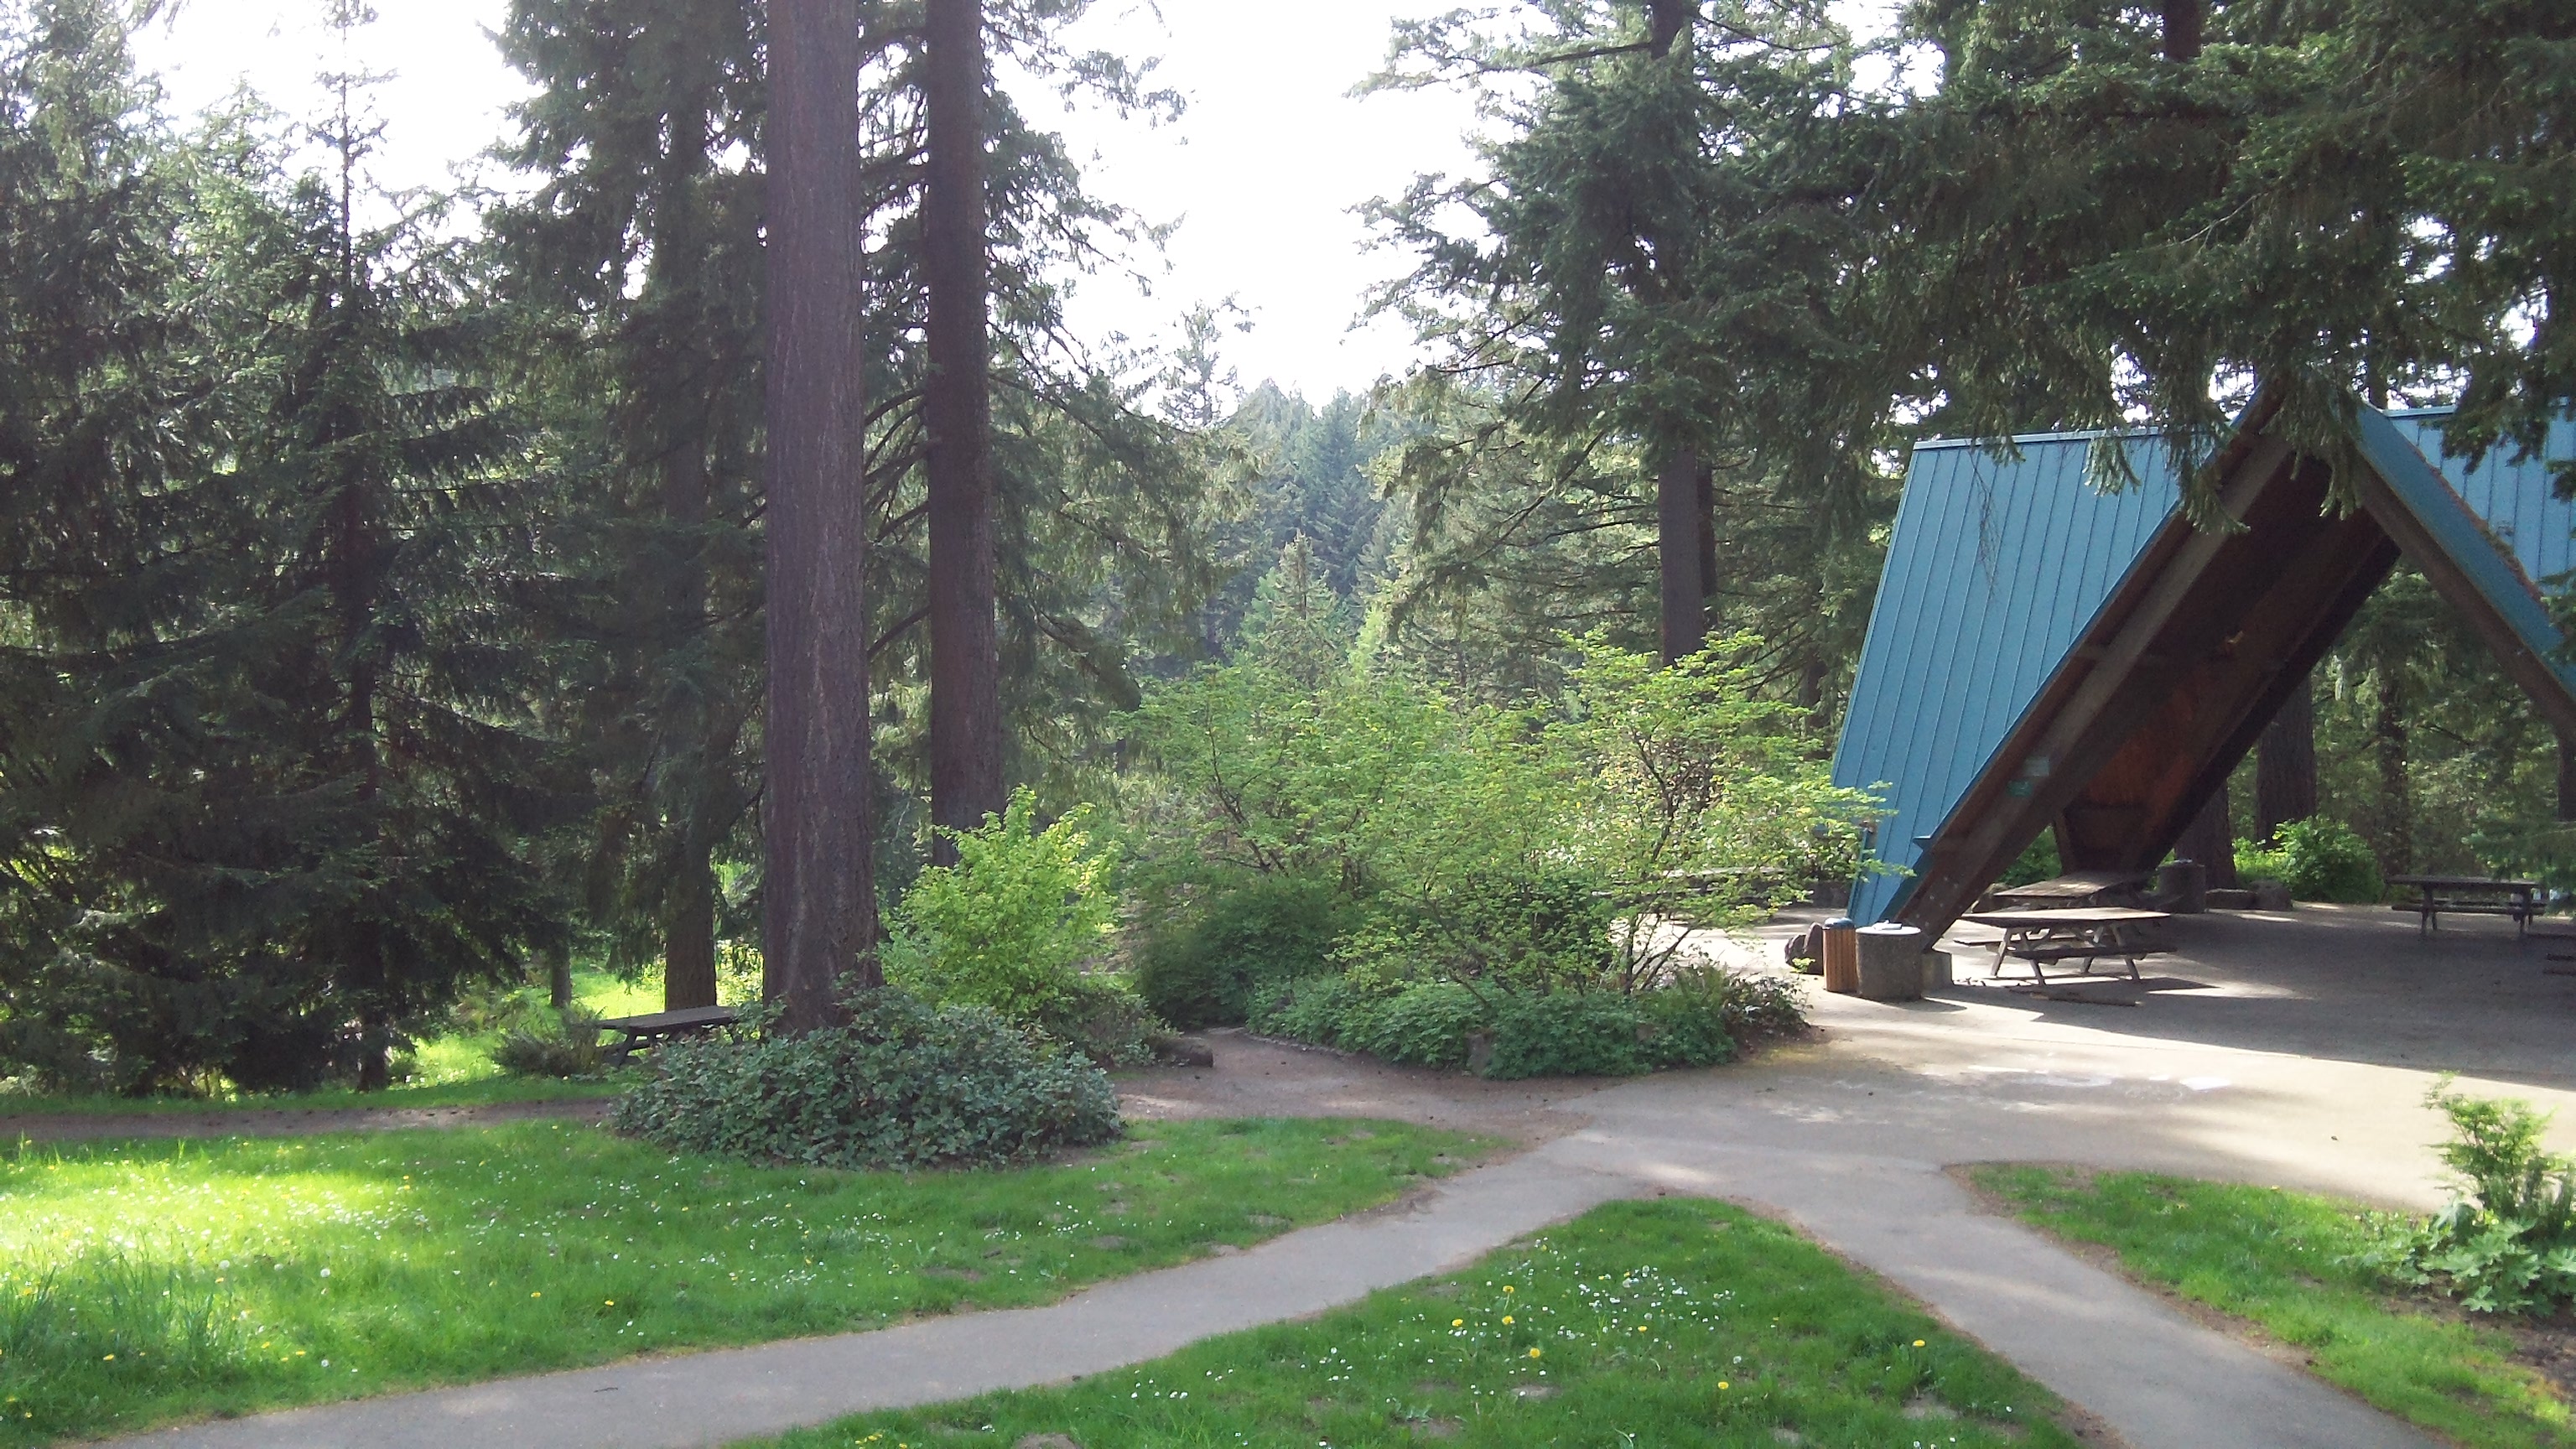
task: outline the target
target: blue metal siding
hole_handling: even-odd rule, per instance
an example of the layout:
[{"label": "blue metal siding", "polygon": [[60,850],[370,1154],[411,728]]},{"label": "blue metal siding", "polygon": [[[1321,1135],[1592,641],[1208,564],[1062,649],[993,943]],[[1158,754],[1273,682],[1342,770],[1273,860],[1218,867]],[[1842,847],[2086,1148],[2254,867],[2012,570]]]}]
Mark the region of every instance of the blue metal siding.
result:
[{"label": "blue metal siding", "polygon": [[[1910,868],[1920,856],[1918,843],[1947,817],[2173,509],[2178,494],[2157,445],[2131,444],[2143,485],[2117,494],[2100,494],[2084,483],[2087,436],[2022,439],[2019,460],[1999,459],[1972,445],[1925,444],[1914,453],[1834,766],[1836,784],[1879,789],[1885,798],[1875,847],[1881,860]],[[1884,918],[1906,883],[1900,876],[1877,876],[1859,883],[1850,914],[1865,922]]]}]

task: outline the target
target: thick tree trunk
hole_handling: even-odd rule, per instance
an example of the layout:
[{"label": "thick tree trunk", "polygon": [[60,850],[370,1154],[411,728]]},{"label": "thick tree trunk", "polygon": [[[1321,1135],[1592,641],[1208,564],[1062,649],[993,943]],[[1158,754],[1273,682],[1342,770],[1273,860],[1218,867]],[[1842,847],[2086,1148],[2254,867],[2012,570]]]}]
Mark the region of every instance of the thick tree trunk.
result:
[{"label": "thick tree trunk", "polygon": [[1717,570],[1717,532],[1715,516],[1714,468],[1703,462],[1697,470],[1697,497],[1695,506],[1699,533],[1698,564],[1704,618],[1715,610],[1715,582]]},{"label": "thick tree trunk", "polygon": [[2239,885],[2233,853],[2232,802],[2227,784],[2223,781],[2175,845],[2175,854],[2180,858],[2200,861],[2205,868],[2207,886],[2232,890]]},{"label": "thick tree trunk", "polygon": [[2410,738],[2404,715],[2402,692],[2396,683],[2383,674],[2378,693],[2372,740],[2380,777],[2380,851],[2383,874],[2409,873],[2413,865],[2411,790],[2409,778]]},{"label": "thick tree trunk", "polygon": [[2259,744],[2256,777],[2256,827],[2262,840],[2272,840],[2283,825],[2315,815],[2317,808],[2314,696],[2312,680],[2303,679],[2265,730]]},{"label": "thick tree trunk", "polygon": [[[931,671],[929,747],[933,823],[949,829],[969,831],[1003,808],[1003,747],[997,642],[989,397],[988,282],[983,106],[985,71],[981,0],[928,0],[925,19],[925,100],[928,153],[924,213],[929,375],[923,400],[927,434],[928,594]],[[934,845],[935,860],[953,862],[954,848],[943,838]]]},{"label": "thick tree trunk", "polygon": [[2563,822],[2576,821],[2576,740],[2560,732],[2555,736],[2557,749],[2556,818]]},{"label": "thick tree trunk", "polygon": [[[707,403],[703,391],[687,385],[692,370],[673,370],[662,356],[645,357],[640,396],[649,414],[634,421],[654,451],[648,463],[659,472],[665,529],[662,578],[642,581],[645,589],[661,588],[660,670],[692,657],[707,631],[707,566],[702,534],[711,508]],[[735,734],[716,717],[723,707],[701,691],[691,691],[672,727],[686,738],[691,761],[672,771],[676,788],[671,814],[679,859],[661,909],[665,955],[665,1009],[716,1006],[714,885],[709,829],[725,790],[722,778]],[[679,327],[686,327],[701,311],[697,276],[705,248],[696,192],[706,164],[706,116],[701,108],[683,106],[672,115],[660,177],[655,188],[650,287],[658,305],[676,312]],[[683,347],[691,340],[666,321],[659,330],[662,341]]]},{"label": "thick tree trunk", "polygon": [[716,881],[707,853],[694,838],[684,844],[684,857],[675,873],[666,902],[665,1011],[718,1005],[715,929]]},{"label": "thick tree trunk", "polygon": [[2164,55],[2170,60],[2187,62],[2198,58],[2204,47],[2205,0],[2163,0],[2162,9]]},{"label": "thick tree trunk", "polygon": [[562,1011],[574,1005],[574,994],[570,950],[565,945],[548,948],[547,956],[549,1004],[554,1010]]},{"label": "thick tree trunk", "polygon": [[1663,464],[1657,479],[1661,616],[1660,631],[1662,658],[1668,663],[1698,652],[1705,642],[1707,582],[1701,574],[1700,486],[1698,461],[1692,449],[1680,448]]},{"label": "thick tree trunk", "polygon": [[1648,0],[1649,46],[1651,54],[1659,58],[1668,54],[1674,42],[1688,30],[1699,9],[1698,0]]},{"label": "thick tree trunk", "polygon": [[879,983],[870,936],[874,928],[863,442],[864,393],[858,306],[861,155],[855,114],[860,43],[856,0],[771,0],[768,37],[766,373],[767,474],[765,619],[768,673],[765,748],[764,997],[782,1004],[785,1030],[808,1031],[840,1017],[837,989],[844,975]]}]

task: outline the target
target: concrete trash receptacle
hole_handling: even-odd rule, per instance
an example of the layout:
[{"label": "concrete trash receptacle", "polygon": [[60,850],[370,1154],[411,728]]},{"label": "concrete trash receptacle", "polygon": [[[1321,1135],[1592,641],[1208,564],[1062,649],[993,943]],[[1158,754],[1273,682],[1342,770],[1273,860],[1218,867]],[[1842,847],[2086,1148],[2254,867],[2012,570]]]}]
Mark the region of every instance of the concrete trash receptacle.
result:
[{"label": "concrete trash receptacle", "polygon": [[2193,860],[2173,860],[2160,867],[2155,877],[2155,892],[2165,910],[2175,914],[2197,914],[2205,912],[2208,872],[2205,863]]},{"label": "concrete trash receptacle", "polygon": [[1824,922],[1820,930],[1821,964],[1824,989],[1829,993],[1850,994],[1860,990],[1856,937],[1856,923],[1845,917]]},{"label": "concrete trash receptacle", "polygon": [[1919,999],[1923,994],[1925,937],[1920,928],[1884,923],[1857,931],[1858,994],[1867,1000],[1898,1001]]}]

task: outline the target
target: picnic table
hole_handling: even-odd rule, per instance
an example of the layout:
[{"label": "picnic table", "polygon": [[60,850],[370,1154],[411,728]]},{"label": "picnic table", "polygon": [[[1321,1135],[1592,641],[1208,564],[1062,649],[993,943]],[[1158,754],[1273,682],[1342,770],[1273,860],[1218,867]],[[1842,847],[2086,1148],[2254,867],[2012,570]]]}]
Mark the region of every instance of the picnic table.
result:
[{"label": "picnic table", "polygon": [[2150,878],[2149,873],[2132,871],[2084,871],[2064,874],[2050,879],[2012,887],[2001,887],[1989,892],[1981,905],[1988,910],[2068,908],[2109,904],[2112,897],[2133,896]]},{"label": "picnic table", "polygon": [[1990,975],[2000,978],[2009,957],[2018,956],[2030,962],[2036,982],[2045,985],[2044,964],[2082,957],[2084,974],[2090,974],[2097,959],[2106,956],[2124,959],[2131,979],[2140,979],[2137,958],[2164,950],[2144,935],[2145,928],[2172,919],[2169,912],[2119,906],[2081,906],[2058,909],[2010,909],[1973,912],[1961,918],[1967,921],[2000,929],[2003,933]]},{"label": "picnic table", "polygon": [[2541,913],[2539,881],[2457,875],[2395,875],[2387,878],[2390,885],[2415,889],[2417,899],[2392,905],[2392,909],[2419,914],[2419,936],[2438,929],[2438,917],[2441,913],[2507,915],[2515,921],[2518,938],[2525,933],[2529,920]]},{"label": "picnic table", "polygon": [[733,1026],[740,1020],[733,1008],[718,1006],[683,1009],[599,1021],[600,1029],[617,1034],[619,1038],[608,1047],[606,1054],[612,1061],[625,1062],[635,1053],[682,1036],[702,1035]]}]

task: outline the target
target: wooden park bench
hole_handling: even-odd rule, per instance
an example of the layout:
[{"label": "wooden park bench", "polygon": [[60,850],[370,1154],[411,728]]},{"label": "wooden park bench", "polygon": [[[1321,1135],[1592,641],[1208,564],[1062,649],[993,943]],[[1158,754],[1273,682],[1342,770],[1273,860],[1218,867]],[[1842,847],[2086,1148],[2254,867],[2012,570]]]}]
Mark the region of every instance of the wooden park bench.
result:
[{"label": "wooden park bench", "polygon": [[681,1037],[704,1035],[732,1027],[740,1020],[733,1008],[718,1006],[682,1009],[599,1021],[598,1028],[618,1035],[604,1053],[611,1062],[624,1063],[634,1054]]},{"label": "wooden park bench", "polygon": [[2417,899],[2393,904],[2391,909],[2419,914],[2419,936],[2437,930],[2439,914],[2507,915],[2515,922],[2518,938],[2526,932],[2529,921],[2540,913],[2539,881],[2444,875],[2395,875],[2387,878],[2390,885],[2414,889]]},{"label": "wooden park bench", "polygon": [[2034,979],[2045,986],[2044,964],[2082,958],[2084,974],[2090,974],[2097,959],[2108,957],[2125,960],[2130,978],[2139,980],[2138,957],[2161,953],[2165,948],[2145,936],[2144,928],[2172,919],[2168,912],[2113,906],[2087,906],[2058,909],[2015,909],[1973,912],[1962,919],[2002,930],[1991,975],[1999,979],[2010,956],[2030,961]]}]

